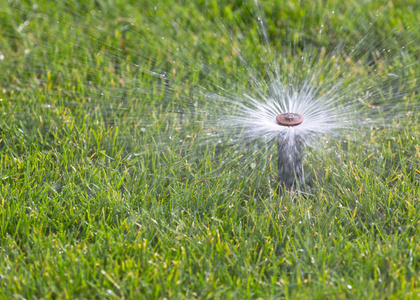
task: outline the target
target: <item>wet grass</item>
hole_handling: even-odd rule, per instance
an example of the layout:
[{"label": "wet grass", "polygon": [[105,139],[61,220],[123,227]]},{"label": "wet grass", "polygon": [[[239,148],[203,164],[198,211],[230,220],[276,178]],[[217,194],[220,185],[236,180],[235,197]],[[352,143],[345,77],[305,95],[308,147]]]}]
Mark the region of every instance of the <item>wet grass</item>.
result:
[{"label": "wet grass", "polygon": [[[419,298],[420,196],[419,97],[414,88],[400,103],[389,103],[399,109],[396,120],[384,119],[388,126],[374,126],[365,132],[350,132],[344,141],[335,141],[323,151],[318,149],[306,159],[306,167],[315,179],[312,187],[304,193],[278,195],[275,184],[275,161],[265,169],[259,169],[265,162],[250,166],[239,166],[247,152],[243,148],[208,142],[215,129],[207,112],[224,108],[222,103],[209,103],[196,87],[215,89],[213,82],[222,87],[253,88],[228,44],[230,35],[245,33],[240,39],[243,56],[250,57],[261,50],[257,27],[252,23],[256,12],[238,0],[229,4],[210,1],[180,5],[167,0],[155,7],[154,1],[147,1],[140,7],[133,1],[105,2],[64,2],[52,7],[50,2],[1,1],[0,24],[0,116],[0,298],[62,298],[187,298],[359,298]],[[391,37],[408,48],[403,60],[393,61],[382,55],[381,72],[397,72],[401,66],[415,78],[420,77],[418,32],[409,28],[418,25],[418,2],[406,1],[404,6],[378,1],[342,4],[331,0],[323,4],[263,1],[271,43],[290,61],[303,49],[324,49],[327,54],[318,58],[335,66],[342,57],[330,57],[343,38],[356,43],[367,33],[355,25],[373,22],[372,37],[361,49],[374,50]],[[346,64],[355,75],[374,81],[367,65],[372,54],[360,52],[360,60]],[[249,63],[263,70],[265,65],[257,58]],[[216,18],[222,18],[226,31],[221,30]],[[392,89],[417,84],[411,80]],[[318,35],[321,23],[325,24],[323,38]],[[289,39],[294,41],[293,51],[287,48]],[[387,50],[398,51],[395,42]],[[383,98],[377,106],[390,100]]]}]

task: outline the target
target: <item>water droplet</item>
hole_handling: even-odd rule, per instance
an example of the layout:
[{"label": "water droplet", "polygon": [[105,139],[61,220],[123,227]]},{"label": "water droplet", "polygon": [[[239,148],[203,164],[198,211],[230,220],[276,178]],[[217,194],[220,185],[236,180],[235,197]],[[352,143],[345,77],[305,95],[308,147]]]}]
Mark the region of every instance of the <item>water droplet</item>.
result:
[{"label": "water droplet", "polygon": [[251,165],[250,165],[253,170],[256,166],[256,164],[255,163],[251,163]]}]

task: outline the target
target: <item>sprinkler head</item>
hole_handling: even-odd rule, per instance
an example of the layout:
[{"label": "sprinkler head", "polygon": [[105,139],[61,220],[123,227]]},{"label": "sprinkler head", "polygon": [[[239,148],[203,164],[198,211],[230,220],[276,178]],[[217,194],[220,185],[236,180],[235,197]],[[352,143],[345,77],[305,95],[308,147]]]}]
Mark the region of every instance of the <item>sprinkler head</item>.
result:
[{"label": "sprinkler head", "polygon": [[276,117],[276,121],[277,121],[279,125],[286,126],[295,126],[300,125],[303,121],[304,119],[302,115],[297,113],[291,113],[287,112],[289,113],[284,113],[280,114]]}]

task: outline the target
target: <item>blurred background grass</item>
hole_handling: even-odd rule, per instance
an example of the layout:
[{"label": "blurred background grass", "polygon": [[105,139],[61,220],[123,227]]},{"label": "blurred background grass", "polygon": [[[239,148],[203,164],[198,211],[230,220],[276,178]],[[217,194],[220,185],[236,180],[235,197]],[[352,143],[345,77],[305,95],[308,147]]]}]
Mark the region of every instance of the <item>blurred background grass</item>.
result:
[{"label": "blurred background grass", "polygon": [[[0,192],[0,295],[4,298],[298,298],[351,298],[417,297],[419,290],[419,150],[418,99],[416,79],[419,75],[419,2],[414,0],[398,3],[379,1],[262,1],[260,6],[240,1],[168,1],[90,1],[36,2],[2,0],[0,15],[0,136],[1,187]],[[208,135],[217,137],[212,112],[224,109],[224,104],[210,101],[199,91],[204,89],[218,94],[222,89],[252,90],[253,86],[235,49],[239,49],[250,67],[266,77],[268,60],[283,61],[286,82],[304,74],[311,66],[325,65],[325,81],[334,81],[344,74],[352,74],[347,80],[375,84],[390,73],[397,73],[403,80],[390,86],[385,82],[380,88],[408,88],[404,99],[390,101],[406,119],[385,119],[388,125],[368,128],[362,139],[354,140],[350,131],[346,138],[307,158],[306,165],[320,181],[308,193],[296,195],[276,195],[274,168],[263,158],[255,169],[237,164],[247,152],[235,146],[209,142]],[[258,16],[267,24],[269,45],[265,44],[256,24]],[[315,63],[298,63],[297,59],[306,53]],[[347,51],[344,46],[358,45],[350,58]],[[372,69],[379,70],[381,76],[372,76]],[[390,100],[378,97],[379,105]],[[276,51],[264,55],[268,46]]]}]

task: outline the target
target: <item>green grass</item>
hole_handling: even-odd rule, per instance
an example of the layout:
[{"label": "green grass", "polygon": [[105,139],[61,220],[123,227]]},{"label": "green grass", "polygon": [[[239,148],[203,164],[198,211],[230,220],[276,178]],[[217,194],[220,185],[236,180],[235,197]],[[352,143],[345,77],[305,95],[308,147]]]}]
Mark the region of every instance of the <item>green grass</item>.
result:
[{"label": "green grass", "polygon": [[[229,34],[234,36],[249,64],[263,74],[266,66],[257,53],[263,50],[252,6],[234,2],[200,1],[196,4],[164,0],[154,9],[155,1],[102,1],[70,1],[52,6],[50,1],[1,1],[0,24],[0,141],[0,297],[4,299],[148,298],[216,298],[358,298],[418,298],[420,293],[420,204],[419,98],[415,81],[400,82],[398,87],[410,91],[400,102],[390,102],[400,116],[411,110],[409,117],[392,120],[385,118],[386,126],[374,126],[354,142],[351,131],[347,136],[348,143],[335,142],[324,151],[315,151],[306,159],[306,167],[319,179],[307,194],[278,195],[275,186],[275,161],[265,170],[260,169],[268,157],[251,156],[258,163],[255,169],[238,166],[248,154],[244,149],[205,142],[207,134],[218,130],[206,112],[224,110],[222,103],[210,103],[197,90],[198,86],[215,89],[211,82],[240,91],[253,88],[231,48]],[[326,2],[262,1],[272,47],[281,52],[282,68],[294,74],[306,67],[293,62],[302,49],[311,53],[326,52],[314,56],[335,75],[337,66],[346,66],[354,74],[347,82],[357,77],[376,83],[367,63],[375,49],[385,44],[395,55],[404,44],[407,51],[403,59],[391,60],[383,53],[380,72],[407,73],[406,78],[420,78],[418,16],[418,1],[404,1],[404,5],[371,1],[365,4],[330,0]],[[374,38],[365,40],[357,61],[333,52],[343,39],[354,45],[370,31]],[[169,74],[166,78],[153,75],[150,71]],[[221,30],[217,18],[222,18],[226,31]],[[324,26],[324,35],[318,35],[321,22]],[[359,24],[374,24],[369,30]],[[296,47],[292,50],[287,46],[292,40]],[[180,120],[180,108],[186,115]],[[378,97],[382,104],[389,100]]]}]

